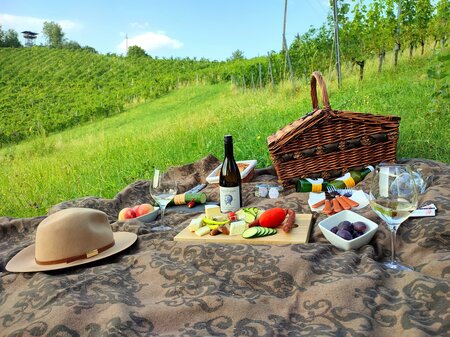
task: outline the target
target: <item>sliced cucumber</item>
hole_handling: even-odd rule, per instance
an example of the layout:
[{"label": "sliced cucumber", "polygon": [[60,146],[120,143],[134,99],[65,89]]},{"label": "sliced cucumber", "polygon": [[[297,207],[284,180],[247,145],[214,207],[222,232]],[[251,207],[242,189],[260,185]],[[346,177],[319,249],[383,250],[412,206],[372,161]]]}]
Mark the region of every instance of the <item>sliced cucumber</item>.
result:
[{"label": "sliced cucumber", "polygon": [[252,227],[247,229],[243,232],[242,237],[247,239],[260,236],[259,235],[260,229],[258,229],[262,227],[255,226],[257,227]]},{"label": "sliced cucumber", "polygon": [[270,235],[271,231],[272,232],[270,228],[264,227],[263,228],[263,232],[261,236],[265,236]]},{"label": "sliced cucumber", "polygon": [[270,228],[271,232],[267,235],[273,235],[277,233],[277,230],[273,228]]},{"label": "sliced cucumber", "polygon": [[261,237],[266,235],[266,233],[265,235],[266,231],[264,227],[259,226],[258,229],[259,227],[258,237]]},{"label": "sliced cucumber", "polygon": [[277,230],[276,229],[258,226],[254,226],[245,230],[242,235],[242,237],[247,239],[252,238],[262,237],[276,234]]}]

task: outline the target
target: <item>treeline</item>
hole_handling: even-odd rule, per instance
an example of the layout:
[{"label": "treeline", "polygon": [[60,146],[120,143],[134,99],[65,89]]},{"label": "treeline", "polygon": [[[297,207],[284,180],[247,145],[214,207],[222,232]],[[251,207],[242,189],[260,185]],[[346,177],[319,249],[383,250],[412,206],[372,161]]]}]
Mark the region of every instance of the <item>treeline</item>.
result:
[{"label": "treeline", "polygon": [[[369,59],[378,58],[378,71],[381,72],[387,51],[394,51],[394,64],[397,65],[398,53],[407,51],[411,58],[418,48],[423,55],[426,43],[431,43],[434,48],[446,46],[450,29],[450,0],[433,1],[429,0],[373,0],[369,2],[362,0],[337,0],[337,12],[339,32],[339,47],[342,64],[359,67],[360,78],[363,79],[365,63]],[[333,15],[331,11],[326,22],[318,27],[312,27],[306,32],[302,34],[297,34],[287,50],[278,52],[272,51],[265,57],[249,60],[243,60],[241,51],[236,51],[237,58],[233,58],[223,66],[221,72],[222,76],[228,79],[234,79],[237,84],[244,87],[252,86],[252,77],[256,83],[255,87],[259,87],[260,81],[265,85],[289,79],[307,79],[315,69],[324,72],[330,71],[330,65],[336,65],[335,30]],[[333,0],[329,2],[333,7]],[[291,67],[287,66],[290,61]]]},{"label": "treeline", "polygon": [[[76,41],[66,39],[61,26],[53,21],[47,22],[44,22],[42,32],[46,40],[45,46],[51,48],[61,48],[75,50],[86,50],[93,53],[98,53],[93,47],[87,46],[82,46]],[[15,48],[25,47],[20,43],[18,32],[10,28],[5,32],[0,24],[0,47]],[[34,41],[39,33],[27,31],[22,32],[25,41],[26,39],[25,46],[29,47],[31,47],[35,45]]]},{"label": "treeline", "polygon": [[[379,57],[379,71],[381,71],[387,50],[394,50],[394,63],[396,64],[399,51],[409,50],[409,54],[412,58],[414,50],[420,47],[423,55],[424,47],[426,42],[433,42],[435,47],[439,42],[443,48],[447,40],[450,29],[450,2],[446,0],[440,0],[436,2],[429,0],[373,0],[369,2],[361,0],[355,0],[351,2],[338,0],[338,12],[340,51],[344,62],[356,64],[360,67],[360,73],[362,79],[365,61],[373,57]],[[328,22],[317,30],[313,29],[305,34],[298,36],[291,46],[293,55],[297,54],[304,59],[314,56],[311,52],[303,52],[313,45],[319,46],[319,54],[326,59],[331,54],[324,49],[325,45],[332,46],[334,27],[331,15]],[[315,58],[322,69],[327,66],[319,59],[317,54]]]}]

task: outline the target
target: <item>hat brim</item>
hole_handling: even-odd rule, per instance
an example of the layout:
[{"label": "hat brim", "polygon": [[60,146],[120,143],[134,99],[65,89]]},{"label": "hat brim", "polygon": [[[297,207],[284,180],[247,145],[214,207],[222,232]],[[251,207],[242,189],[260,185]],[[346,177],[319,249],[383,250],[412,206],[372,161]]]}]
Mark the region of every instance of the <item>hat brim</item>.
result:
[{"label": "hat brim", "polygon": [[48,265],[40,265],[35,262],[35,243],[25,248],[15,255],[8,263],[5,268],[7,270],[11,272],[33,272],[57,270],[90,263],[111,256],[124,250],[132,245],[137,240],[137,236],[135,233],[125,232],[113,232],[114,240],[114,246],[92,257],[78,260],[68,263],[63,263]]}]

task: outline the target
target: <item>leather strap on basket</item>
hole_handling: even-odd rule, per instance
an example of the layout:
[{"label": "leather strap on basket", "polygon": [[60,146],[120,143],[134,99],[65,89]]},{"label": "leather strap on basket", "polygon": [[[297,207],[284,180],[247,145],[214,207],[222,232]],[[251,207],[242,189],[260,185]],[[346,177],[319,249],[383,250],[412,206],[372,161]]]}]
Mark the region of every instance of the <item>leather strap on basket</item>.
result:
[{"label": "leather strap on basket", "polygon": [[323,109],[330,109],[331,111],[331,108],[325,82],[320,72],[315,71],[312,73],[311,82],[311,94],[313,110],[314,111],[319,109],[319,104],[318,102],[317,91],[316,87],[318,83],[318,85],[321,90],[322,101],[323,105]]}]

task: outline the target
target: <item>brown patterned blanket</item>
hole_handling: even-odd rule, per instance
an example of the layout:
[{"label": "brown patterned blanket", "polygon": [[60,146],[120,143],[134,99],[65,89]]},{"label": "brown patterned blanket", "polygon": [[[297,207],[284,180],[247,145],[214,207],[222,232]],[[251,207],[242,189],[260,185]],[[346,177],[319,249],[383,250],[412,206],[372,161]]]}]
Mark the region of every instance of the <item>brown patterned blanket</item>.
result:
[{"label": "brown patterned blanket", "polygon": [[[0,218],[0,336],[410,336],[449,336],[450,324],[449,278],[450,272],[450,165],[427,160],[414,160],[416,165],[431,168],[434,175],[433,184],[421,198],[420,203],[433,202],[438,208],[437,217],[408,219],[398,230],[397,254],[403,262],[414,267],[414,272],[393,272],[382,269],[378,261],[388,259],[390,243],[387,229],[382,224],[371,243],[355,251],[341,251],[330,245],[315,224],[309,244],[272,246],[220,244],[206,244],[173,242],[173,238],[196,214],[171,209],[167,215],[174,229],[169,231],[152,231],[159,221],[147,225],[134,221],[125,223],[115,221],[121,208],[148,201],[148,181],[139,181],[127,187],[111,200],[88,197],[55,205],[49,212],[73,206],[97,208],[107,213],[115,230],[130,231],[138,234],[138,241],[130,248],[114,256],[93,263],[59,271],[32,273],[12,273],[4,271],[5,265],[19,250],[33,243],[36,226],[44,217],[26,219]],[[290,207],[298,212],[310,212],[307,202],[308,195],[285,190],[278,199],[259,199],[252,193],[257,183],[276,180],[272,170],[258,170],[255,180],[244,185],[245,204],[266,208],[274,206]],[[184,188],[194,187],[218,164],[217,158],[209,156],[196,163],[171,170],[172,177],[183,180]],[[217,186],[210,185],[205,190],[210,200],[217,200]],[[375,214],[367,207],[357,212],[379,223]],[[357,186],[367,190],[367,180]]]}]

